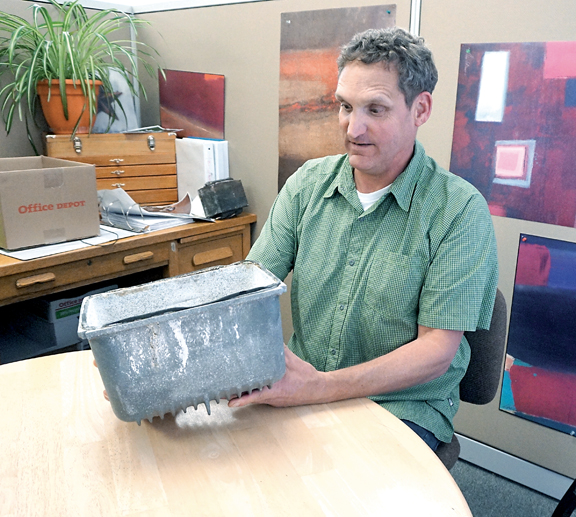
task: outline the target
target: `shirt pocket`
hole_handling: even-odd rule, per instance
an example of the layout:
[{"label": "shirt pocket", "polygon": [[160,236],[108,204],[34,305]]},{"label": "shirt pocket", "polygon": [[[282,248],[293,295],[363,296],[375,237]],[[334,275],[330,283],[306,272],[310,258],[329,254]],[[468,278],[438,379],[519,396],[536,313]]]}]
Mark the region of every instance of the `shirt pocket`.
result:
[{"label": "shirt pocket", "polygon": [[414,323],[417,317],[420,293],[423,285],[427,265],[420,255],[408,256],[393,252],[382,250],[378,250],[374,255],[368,274],[365,295],[365,303],[374,310],[376,314],[408,320],[413,319]]}]

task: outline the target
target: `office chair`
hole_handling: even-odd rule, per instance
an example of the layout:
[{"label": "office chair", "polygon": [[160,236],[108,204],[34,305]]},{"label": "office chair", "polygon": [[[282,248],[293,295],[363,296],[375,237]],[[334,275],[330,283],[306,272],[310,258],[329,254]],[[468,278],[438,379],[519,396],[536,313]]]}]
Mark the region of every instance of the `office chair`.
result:
[{"label": "office chair", "polygon": [[553,513],[551,517],[570,517],[576,508],[576,479],[568,489],[560,501]]},{"label": "office chair", "polygon": [[[502,293],[498,288],[491,321],[490,330],[478,329],[473,332],[464,332],[471,349],[471,357],[467,371],[460,384],[460,397],[462,401],[478,405],[483,405],[492,401],[496,395],[500,382],[505,351],[505,342],[507,319],[506,302]],[[450,443],[441,442],[436,451],[437,456],[449,470],[455,465],[460,453],[460,443],[454,434]]]}]

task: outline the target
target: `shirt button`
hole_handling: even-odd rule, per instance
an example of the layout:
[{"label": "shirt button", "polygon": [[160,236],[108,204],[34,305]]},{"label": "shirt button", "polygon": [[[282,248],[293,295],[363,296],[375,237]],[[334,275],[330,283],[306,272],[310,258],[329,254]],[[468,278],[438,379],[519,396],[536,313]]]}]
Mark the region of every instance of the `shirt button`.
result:
[{"label": "shirt button", "polygon": [[336,355],[336,350],[335,349],[331,349],[331,353],[332,355]]},{"label": "shirt button", "polygon": [[340,307],[339,307],[341,311],[343,311],[345,307],[343,306],[345,305],[340,305]]},{"label": "shirt button", "polygon": [[356,263],[355,262],[354,260],[350,260],[349,263],[350,266],[352,266]]}]

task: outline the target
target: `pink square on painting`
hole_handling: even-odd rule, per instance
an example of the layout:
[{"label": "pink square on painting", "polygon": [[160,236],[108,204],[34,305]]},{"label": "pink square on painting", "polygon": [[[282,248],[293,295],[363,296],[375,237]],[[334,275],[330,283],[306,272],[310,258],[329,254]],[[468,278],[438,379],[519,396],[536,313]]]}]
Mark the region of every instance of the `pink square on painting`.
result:
[{"label": "pink square on painting", "polygon": [[545,79],[564,78],[572,78],[576,77],[576,41],[568,42],[546,42],[546,54],[543,73]]},{"label": "pink square on painting", "polygon": [[526,160],[527,150],[526,146],[515,146],[501,145],[496,147],[496,160],[495,175],[497,178],[508,179],[523,179],[526,174]]}]

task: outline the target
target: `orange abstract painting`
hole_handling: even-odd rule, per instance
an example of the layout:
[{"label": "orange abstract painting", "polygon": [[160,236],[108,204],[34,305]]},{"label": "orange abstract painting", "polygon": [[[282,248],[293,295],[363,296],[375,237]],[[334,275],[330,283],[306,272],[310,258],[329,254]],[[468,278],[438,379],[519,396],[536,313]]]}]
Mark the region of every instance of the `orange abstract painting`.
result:
[{"label": "orange abstract painting", "polygon": [[280,189],[290,175],[308,159],[344,152],[343,141],[338,128],[338,104],[334,97],[337,81],[337,59],[340,47],[348,42],[355,33],[371,28],[384,28],[395,26],[396,5],[381,5],[377,6],[283,13],[281,19],[280,89],[279,96],[279,171],[278,184]]}]

